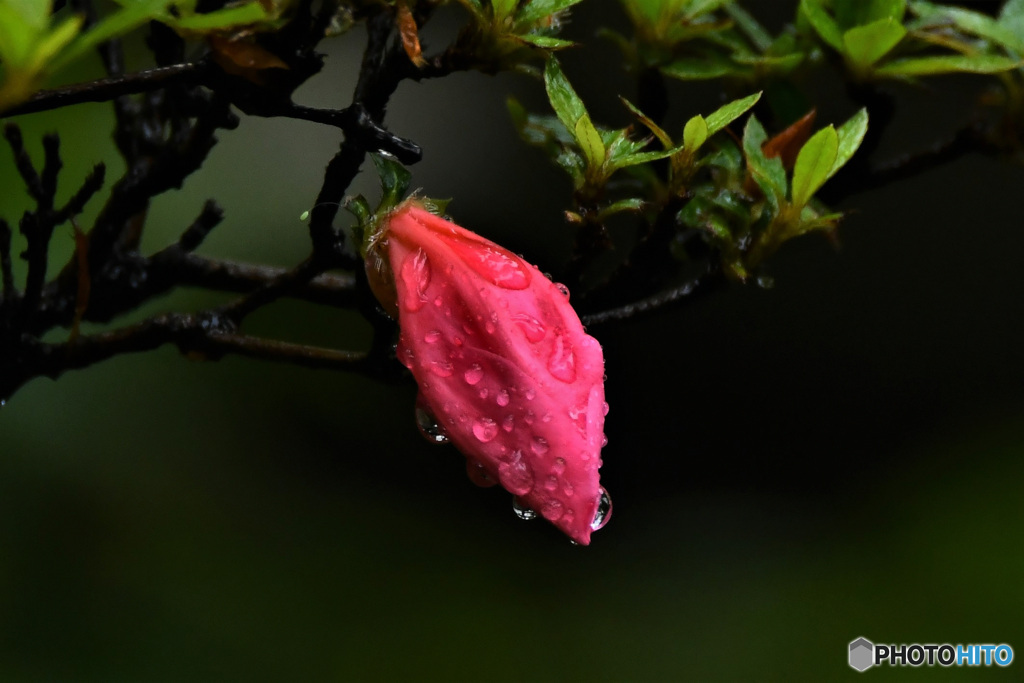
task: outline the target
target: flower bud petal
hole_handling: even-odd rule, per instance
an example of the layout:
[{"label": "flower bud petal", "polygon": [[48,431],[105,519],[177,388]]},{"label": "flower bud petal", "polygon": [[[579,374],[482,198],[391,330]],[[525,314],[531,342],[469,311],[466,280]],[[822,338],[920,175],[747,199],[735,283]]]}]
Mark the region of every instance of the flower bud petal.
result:
[{"label": "flower bud petal", "polygon": [[592,529],[606,521],[607,496],[599,483],[600,452],[604,442],[604,360],[599,342],[586,333],[564,292],[526,261],[488,240],[428,212],[410,201],[401,205],[384,220],[383,235],[378,244],[394,274],[400,330],[398,354],[417,380],[421,397],[457,449],[500,484],[578,543],[588,545]]}]

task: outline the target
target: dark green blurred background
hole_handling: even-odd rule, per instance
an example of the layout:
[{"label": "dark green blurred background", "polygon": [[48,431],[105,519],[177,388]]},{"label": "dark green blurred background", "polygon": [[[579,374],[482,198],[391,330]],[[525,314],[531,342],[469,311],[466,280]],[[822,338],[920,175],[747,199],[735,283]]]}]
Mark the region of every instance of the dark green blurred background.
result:
[{"label": "dark green blurred background", "polygon": [[[505,491],[472,487],[456,450],[426,445],[412,423],[413,387],[231,358],[215,363],[190,363],[168,348],[25,386],[0,413],[0,681],[563,680],[827,680],[858,675],[845,664],[847,643],[860,635],[876,642],[1009,643],[1024,658],[1024,321],[1021,317],[1024,168],[974,156],[902,184],[849,199],[839,252],[815,237],[788,244],[771,264],[775,289],[732,288],[686,307],[597,335],[606,349],[610,410],[603,480],[615,502],[614,518],[588,548],[572,547],[553,527],[516,520]],[[568,181],[517,140],[503,108],[512,92],[537,111],[544,107],[540,85],[522,77],[461,74],[439,81],[401,86],[388,117],[391,130],[419,141],[427,152],[412,181],[432,196],[451,196],[455,219],[552,269],[566,253],[569,236],[552,241],[568,198]],[[223,203],[227,218],[202,248],[205,254],[289,265],[308,248],[299,214],[309,206],[339,136],[308,123],[244,119],[239,131],[225,132],[203,171],[154,205],[147,248],[174,240],[209,196]],[[897,92],[900,110],[878,157],[918,148],[964,122],[978,81],[952,78]],[[36,156],[43,131],[59,130],[65,149],[64,193],[100,158],[121,172],[108,140],[113,118],[102,105],[20,120]],[[606,44],[591,39],[597,20],[580,10],[571,31],[602,49],[565,56],[566,70],[601,123],[623,125],[628,117],[614,97],[635,91]],[[347,348],[365,345],[369,331],[354,315],[283,302],[246,323],[251,332]],[[333,42],[327,72],[296,97],[306,105],[346,106],[363,37],[358,31]],[[1022,680],[1020,659],[1008,670],[872,669],[870,679]],[[718,104],[716,90],[674,84],[670,92],[677,122]],[[16,220],[25,202],[6,147],[0,151],[0,216]],[[823,79],[820,122],[840,122],[855,110],[838,85]],[[184,291],[138,312],[210,305],[220,297]],[[425,33],[435,47],[454,32],[459,16],[452,12]],[[58,262],[69,254],[72,239],[66,231],[55,239]],[[353,190],[375,192],[371,172]]]}]

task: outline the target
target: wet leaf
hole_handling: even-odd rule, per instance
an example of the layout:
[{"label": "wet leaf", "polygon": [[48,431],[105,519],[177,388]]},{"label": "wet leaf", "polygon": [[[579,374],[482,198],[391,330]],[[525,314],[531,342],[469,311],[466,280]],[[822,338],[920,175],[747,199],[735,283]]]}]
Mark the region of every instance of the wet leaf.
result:
[{"label": "wet leaf", "polygon": [[843,53],[855,70],[866,70],[894,48],[903,38],[906,34],[906,29],[899,23],[890,18],[885,18],[863,26],[858,26],[850,29],[843,34]]},{"label": "wet leaf", "polygon": [[997,73],[1010,70],[1021,66],[1021,61],[994,55],[956,55],[954,56],[944,56],[909,58],[892,61],[878,68],[875,73],[883,76],[906,77],[932,75],[956,72],[986,74]]},{"label": "wet leaf", "polygon": [[709,137],[723,129],[745,113],[757,103],[761,96],[762,92],[758,92],[744,98],[728,103],[705,117]]},{"label": "wet leaf", "polygon": [[804,206],[830,176],[837,158],[838,148],[838,135],[831,125],[814,134],[801,149],[795,163],[792,181],[792,204],[799,207]]},{"label": "wet leaf", "polygon": [[828,177],[830,177],[846,164],[862,143],[868,127],[868,113],[866,108],[862,108],[837,129],[838,145],[836,159]]},{"label": "wet leaf", "polygon": [[564,75],[557,60],[552,56],[547,62],[544,75],[547,94],[550,102],[558,118],[569,131],[575,131],[577,121],[587,113],[582,102]]}]

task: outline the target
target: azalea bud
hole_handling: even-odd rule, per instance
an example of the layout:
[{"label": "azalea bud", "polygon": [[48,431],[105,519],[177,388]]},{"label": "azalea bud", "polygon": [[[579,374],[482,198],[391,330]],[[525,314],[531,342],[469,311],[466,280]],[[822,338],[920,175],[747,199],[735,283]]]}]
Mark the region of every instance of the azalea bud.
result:
[{"label": "azalea bud", "polygon": [[600,344],[585,332],[564,291],[527,262],[499,246],[408,201],[383,218],[368,257],[386,260],[394,282],[400,332],[398,358],[411,370],[420,388],[419,409],[430,411],[440,429],[467,458],[472,479],[481,483],[496,481],[517,497],[518,506],[536,511],[578,543],[588,545],[591,531],[603,526],[610,514],[610,501],[599,482],[600,452],[604,442],[604,362]]}]

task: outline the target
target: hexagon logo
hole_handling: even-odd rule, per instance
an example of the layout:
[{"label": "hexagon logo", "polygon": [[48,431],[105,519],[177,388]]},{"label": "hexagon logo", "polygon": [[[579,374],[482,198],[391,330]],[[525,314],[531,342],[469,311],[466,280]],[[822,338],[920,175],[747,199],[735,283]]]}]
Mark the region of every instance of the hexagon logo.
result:
[{"label": "hexagon logo", "polygon": [[862,672],[873,666],[873,653],[874,647],[873,643],[862,637],[861,637],[849,643],[849,665],[857,671]]}]

